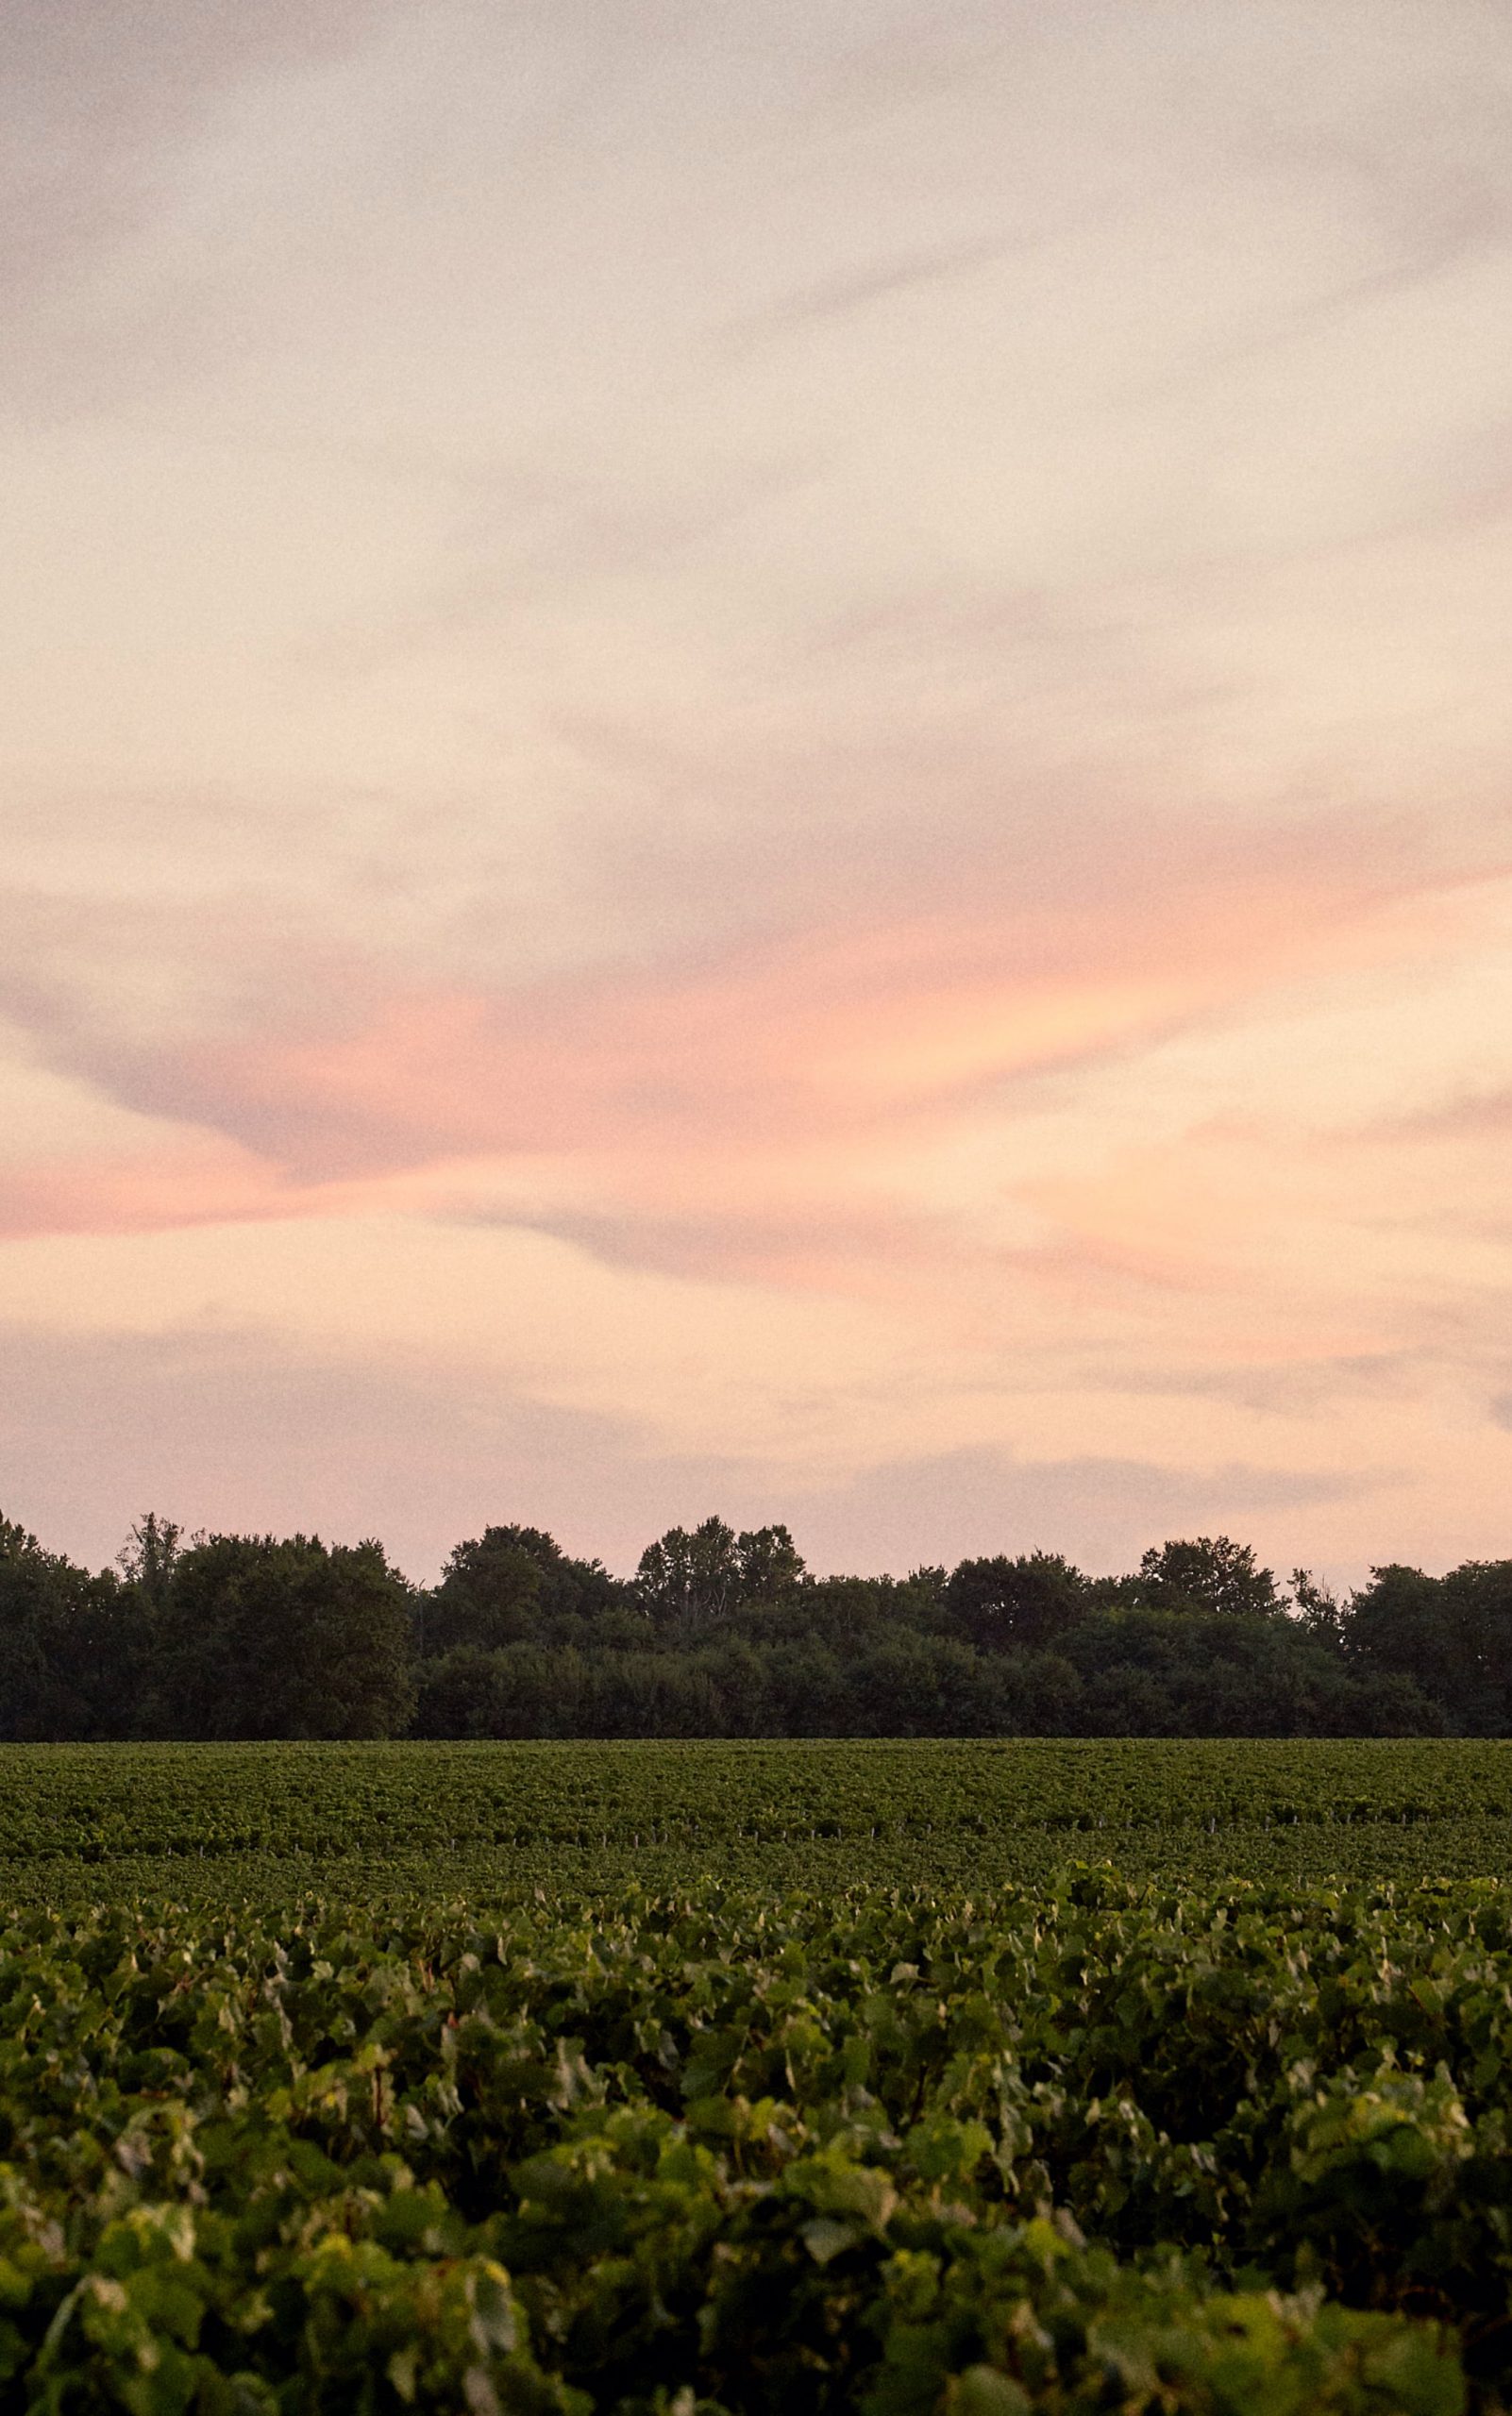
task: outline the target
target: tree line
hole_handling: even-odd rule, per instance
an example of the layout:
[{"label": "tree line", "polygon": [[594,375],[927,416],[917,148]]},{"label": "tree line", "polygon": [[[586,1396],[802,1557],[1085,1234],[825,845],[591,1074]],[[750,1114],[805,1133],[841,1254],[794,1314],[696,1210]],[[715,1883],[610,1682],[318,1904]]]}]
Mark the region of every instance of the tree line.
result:
[{"label": "tree line", "polygon": [[193,1535],[154,1513],[138,1521],[115,1567],[92,1573],[0,1517],[0,1739],[1011,1736],[1504,1736],[1512,1734],[1512,1561],[1468,1562],[1440,1578],[1393,1564],[1343,1602],[1301,1569],[1283,1586],[1248,1547],[1223,1536],[1166,1541],[1125,1576],[1093,1579],[1051,1552],[979,1557],[895,1578],[814,1577],[781,1524],[738,1534],[717,1518],[662,1535],[625,1581],[529,1525],[498,1525],[455,1547],[433,1588],[408,1582],[377,1541],[330,1546],[314,1536]]}]

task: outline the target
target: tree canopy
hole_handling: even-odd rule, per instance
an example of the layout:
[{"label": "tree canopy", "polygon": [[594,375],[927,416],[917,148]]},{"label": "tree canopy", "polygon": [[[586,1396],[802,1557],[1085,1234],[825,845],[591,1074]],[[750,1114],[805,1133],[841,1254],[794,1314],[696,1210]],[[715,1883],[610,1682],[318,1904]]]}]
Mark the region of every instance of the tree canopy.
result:
[{"label": "tree canopy", "polygon": [[1512,1734],[1512,1561],[1469,1562],[1442,1576],[1387,1564],[1343,1603],[1302,1569],[1283,1587],[1250,1547],[1224,1536],[1167,1539],[1123,1576],[1093,1578],[1044,1549],[981,1556],[899,1577],[814,1576],[782,1523],[738,1531],[717,1516],[662,1534],[625,1581],[529,1523],[495,1523],[453,1548],[434,1586],[410,1585],[375,1540],[335,1546],[311,1535],[190,1535],[159,1513],[137,1519],[113,1568],[91,1573],[0,1518],[0,1738],[741,1736]]}]

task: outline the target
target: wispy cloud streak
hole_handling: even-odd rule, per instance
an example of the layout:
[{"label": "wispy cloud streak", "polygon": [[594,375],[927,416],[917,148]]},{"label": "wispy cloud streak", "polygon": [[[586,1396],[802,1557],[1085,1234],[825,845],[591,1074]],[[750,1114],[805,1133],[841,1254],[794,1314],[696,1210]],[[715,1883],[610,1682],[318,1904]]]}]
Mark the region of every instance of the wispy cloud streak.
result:
[{"label": "wispy cloud streak", "polygon": [[[1512,31],[1491,11],[1433,23],[1413,6],[1077,10],[889,0],[876,14],[763,0],[732,19],[670,1],[408,11],[373,0],[213,11],[156,0],[109,25],[81,0],[23,0],[0,115],[15,178],[6,262],[7,600],[0,639],[0,1307],[44,1443],[11,1442],[47,1499],[87,1385],[171,1379],[239,1435],[238,1386],[314,1434],[351,1409],[353,1467],[323,1434],[320,1468],[353,1515],[418,1401],[487,1401],[468,1485],[486,1491],[490,1433],[523,1484],[588,1491],[696,1514],[687,1487],[805,1488],[837,1552],[902,1502],[934,1554],[1034,1518],[1037,1540],[1113,1553],[1134,1518],[1256,1518],[1280,1552],[1503,1549],[1512,1274],[1504,1182],[1512,1001],[1507,819]],[[411,1531],[428,1549],[457,1505],[438,1451],[415,1473]],[[260,1467],[259,1524],[310,1512],[287,1455]]]}]

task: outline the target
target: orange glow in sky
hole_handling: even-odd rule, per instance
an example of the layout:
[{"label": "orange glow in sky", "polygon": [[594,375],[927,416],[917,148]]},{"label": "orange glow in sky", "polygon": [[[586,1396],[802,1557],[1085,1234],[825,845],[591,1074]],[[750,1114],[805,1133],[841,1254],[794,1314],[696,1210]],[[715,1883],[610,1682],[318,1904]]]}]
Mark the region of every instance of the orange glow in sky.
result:
[{"label": "orange glow in sky", "polygon": [[195,1526],[382,1534],[416,1576],[488,1520],[529,1519],[621,1568],[672,1520],[785,1518],[815,1566],[878,1569],[1040,1547],[1117,1568],[1164,1535],[1222,1529],[1332,1572],[1512,1552],[1512,19],[1422,0],[754,0],[732,13],[650,0],[200,3],[14,0],[1,107],[6,541],[0,570],[0,1511],[99,1561],[148,1505]]}]

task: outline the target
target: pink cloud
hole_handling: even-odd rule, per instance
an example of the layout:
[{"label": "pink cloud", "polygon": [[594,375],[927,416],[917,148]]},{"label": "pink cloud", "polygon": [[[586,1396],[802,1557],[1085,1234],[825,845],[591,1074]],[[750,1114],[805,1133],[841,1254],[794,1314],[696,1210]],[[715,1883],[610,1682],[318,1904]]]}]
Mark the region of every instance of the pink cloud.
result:
[{"label": "pink cloud", "polygon": [[283,1181],[272,1166],[234,1141],[206,1135],[137,1155],[120,1153],[58,1156],[0,1169],[0,1237],[12,1240],[52,1233],[134,1233],[216,1222],[340,1212],[352,1204],[350,1191],[335,1185],[299,1187]]},{"label": "pink cloud", "polygon": [[[511,991],[412,982],[380,996],[369,964],[346,1029],[327,982],[296,1028],[252,1038],[166,1042],[127,1061],[104,1053],[99,1071],[184,1117],[179,1138],[140,1153],[24,1164],[0,1180],[0,1233],[133,1231],[217,1221],[346,1215],[378,1206],[546,1222],[615,1256],[813,1284],[865,1283],[863,1268],[928,1254],[941,1238],[928,1216],[881,1196],[865,1171],[878,1155],[937,1136],[1031,1077],[1094,1067],[1255,1000],[1300,976],[1451,947],[1456,917],[1438,894],[1363,880],[1352,863],[1282,862],[1249,872],[1211,864],[1079,907],[987,899],[977,911],[896,913],[667,965],[564,976]],[[1024,1193],[1091,1256],[1160,1280],[1202,1284],[1201,1188],[1166,1166],[1121,1180],[1116,1218],[1066,1187]],[[1242,1200],[1227,1200],[1222,1221],[1242,1221]]]},{"label": "pink cloud", "polygon": [[311,1171],[420,1164],[444,1153],[744,1147],[828,1136],[948,1110],[990,1084],[1135,1044],[1313,966],[1399,952],[1405,943],[1398,908],[1347,880],[1278,875],[1199,880],[1116,906],[901,914],[736,948],[716,960],[564,979],[512,992],[418,986],[394,992],[351,1033],[311,1032],[186,1050],[190,1089],[228,1125]]}]

